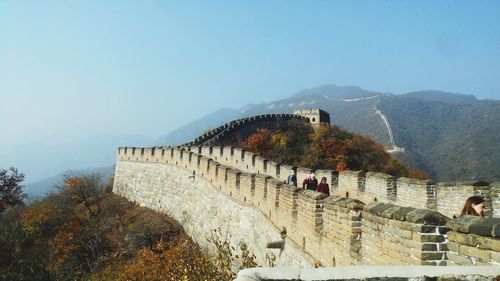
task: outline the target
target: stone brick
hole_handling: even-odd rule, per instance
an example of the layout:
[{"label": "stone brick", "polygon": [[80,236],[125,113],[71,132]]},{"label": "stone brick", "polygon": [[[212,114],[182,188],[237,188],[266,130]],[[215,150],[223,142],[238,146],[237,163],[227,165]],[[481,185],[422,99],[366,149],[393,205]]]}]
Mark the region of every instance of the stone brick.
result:
[{"label": "stone brick", "polygon": [[446,252],[446,255],[447,259],[457,264],[458,265],[473,265],[471,259],[465,256],[451,252]]},{"label": "stone brick", "polygon": [[460,244],[464,244],[469,246],[473,246],[474,247],[478,245],[478,243],[475,238],[475,236],[451,231],[452,232],[448,232],[447,236],[450,241],[456,242]]},{"label": "stone brick", "polygon": [[420,223],[426,225],[445,225],[445,223],[449,220],[451,220],[449,218],[437,212],[423,209],[416,209],[406,215],[406,220],[413,223]]},{"label": "stone brick", "polygon": [[460,248],[460,254],[466,255],[467,256],[471,256],[479,258],[484,261],[488,261],[491,259],[491,255],[489,251],[485,250],[479,249],[478,248],[465,245],[461,245]]},{"label": "stone brick", "polygon": [[498,224],[500,224],[500,218],[484,218],[479,221],[470,225],[469,229],[469,233],[475,234],[483,236],[492,236],[492,231],[494,226]]},{"label": "stone brick", "polygon": [[418,225],[413,225],[412,231],[413,230],[414,232],[425,233],[437,233],[437,226],[428,225],[416,224]]},{"label": "stone brick", "polygon": [[376,206],[372,207],[369,211],[369,212],[378,216],[381,216],[384,211],[394,206],[395,205],[383,203],[381,203]]},{"label": "stone brick", "polygon": [[381,213],[382,217],[392,219],[395,212],[399,211],[403,207],[395,205],[391,205],[388,209],[385,210]]},{"label": "stone brick", "polygon": [[500,252],[500,239],[491,238],[487,237],[477,237],[476,240],[478,243],[478,247],[484,249]]},{"label": "stone brick", "polygon": [[438,249],[437,244],[435,243],[424,243],[423,245],[422,243],[421,250],[424,251],[437,251]]},{"label": "stone brick", "polygon": [[445,240],[444,236],[440,235],[431,235],[419,234],[421,235],[416,235],[417,237],[416,241],[427,242],[436,242],[434,243],[444,242]]},{"label": "stone brick", "polygon": [[406,219],[407,214],[412,212],[417,209],[410,207],[404,207],[402,208],[393,214],[393,218],[400,221],[405,221]]},{"label": "stone brick", "polygon": [[469,227],[473,224],[481,220],[481,218],[476,216],[464,216],[448,221],[445,225],[456,232],[467,233],[469,233]]},{"label": "stone brick", "polygon": [[438,244],[438,250],[441,251],[448,251],[448,243],[440,243],[442,244]]},{"label": "stone brick", "polygon": [[443,227],[441,226],[439,227],[438,228],[438,232],[441,234],[445,234],[451,230],[451,229],[447,227]]}]

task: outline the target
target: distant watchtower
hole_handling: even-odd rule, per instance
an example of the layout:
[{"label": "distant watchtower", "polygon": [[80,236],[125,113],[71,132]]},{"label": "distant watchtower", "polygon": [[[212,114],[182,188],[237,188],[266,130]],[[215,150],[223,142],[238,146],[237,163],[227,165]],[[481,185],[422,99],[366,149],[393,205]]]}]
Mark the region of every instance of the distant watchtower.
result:
[{"label": "distant watchtower", "polygon": [[313,127],[317,127],[322,123],[326,123],[330,124],[330,117],[329,113],[323,110],[319,109],[297,109],[299,110],[294,110],[294,114],[308,118],[310,123]]}]

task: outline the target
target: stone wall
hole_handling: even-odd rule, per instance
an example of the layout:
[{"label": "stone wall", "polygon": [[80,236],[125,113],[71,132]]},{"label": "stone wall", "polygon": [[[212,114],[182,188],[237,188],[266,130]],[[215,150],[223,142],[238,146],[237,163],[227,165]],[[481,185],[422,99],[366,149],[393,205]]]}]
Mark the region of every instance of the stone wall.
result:
[{"label": "stone wall", "polygon": [[[343,171],[339,173],[333,170],[316,170],[317,178],[326,176],[330,185],[331,193],[338,196],[355,198],[366,203],[374,201],[392,203],[403,206],[428,209],[437,211],[449,217],[458,216],[466,199],[473,195],[480,195],[484,197],[487,203],[487,209],[486,216],[500,217],[500,187],[481,181],[469,183],[441,183],[435,184],[431,181],[427,181],[405,178],[397,178],[381,173],[366,173],[366,175],[359,171]],[[294,167],[273,162],[247,151],[232,147],[184,147],[188,150],[201,153],[205,157],[213,158],[222,164],[234,167],[248,173],[264,174],[284,182],[292,168],[296,171],[298,186],[301,187],[306,175],[312,169],[305,167]]]},{"label": "stone wall", "polygon": [[492,216],[495,217],[500,217],[500,182],[495,182],[491,184],[491,188],[492,206]]},{"label": "stone wall", "polygon": [[453,230],[447,233],[449,242],[447,256],[449,265],[486,265],[493,264],[500,265],[500,218],[487,218],[483,219],[472,216],[464,216],[449,222],[447,226]]},{"label": "stone wall", "polygon": [[362,223],[362,263],[368,265],[399,265],[403,264],[414,265],[446,265],[446,239],[445,234],[447,229],[443,225],[450,219],[434,211],[399,206],[392,204],[374,202],[367,205],[364,209]]},{"label": "stone wall", "polygon": [[[211,230],[220,228],[223,234],[229,237],[233,246],[238,247],[242,242],[247,243],[256,255],[259,264],[266,264],[266,255],[272,255],[279,256],[277,263],[281,265],[297,265],[308,266],[314,263],[301,250],[290,242],[283,251],[266,249],[266,243],[281,240],[280,231],[260,212],[245,204],[238,203],[222,192],[217,192],[218,188],[203,177],[195,176],[190,171],[171,164],[161,163],[122,161],[118,161],[116,165],[115,180],[113,192],[141,205],[171,215],[183,225],[187,233],[199,244],[203,247],[213,251],[213,245],[207,242],[207,238],[211,237]],[[229,177],[227,181],[233,181]]]},{"label": "stone wall", "polygon": [[474,183],[460,183],[448,184],[444,183],[436,185],[436,199],[437,211],[451,217],[458,217],[460,214],[466,199],[473,195],[480,195],[484,197],[487,209],[485,213],[486,216],[492,216],[491,193],[491,187],[489,183],[479,181]]},{"label": "stone wall", "polygon": [[[260,264],[265,264],[266,255],[275,254],[280,265],[331,266],[356,265],[446,265],[448,248],[445,223],[450,219],[439,212],[411,206],[432,206],[444,209],[444,203],[435,200],[445,189],[428,182],[392,178],[382,174],[370,173],[363,175],[359,172],[345,171],[337,174],[329,170],[322,170],[317,172],[338,180],[338,185],[331,196],[285,184],[281,178],[281,165],[267,162],[244,151],[219,147],[189,149],[179,148],[128,148],[118,149],[115,179],[114,192],[144,206],[170,214],[184,225],[188,233],[207,248],[205,239],[212,229],[220,227],[232,237],[232,242],[235,246],[244,241],[255,251]],[[475,183],[471,185],[464,185],[467,191],[491,197],[490,184]],[[281,249],[266,249],[266,243],[283,239],[285,247]],[[464,195],[453,186],[446,186],[447,195],[455,198]],[[489,256],[494,258],[481,260],[485,264],[496,264],[497,248],[492,248]],[[243,171],[234,167],[231,161],[246,169],[247,159],[251,159],[254,172]],[[487,246],[498,240],[497,236],[491,236]],[[498,223],[486,217],[483,222],[487,224]],[[298,167],[297,174],[306,173],[306,169]],[[425,198],[415,198],[412,203],[411,196],[425,196]],[[460,235],[451,233],[450,241]],[[454,190],[459,195],[452,195],[450,190]]]}]

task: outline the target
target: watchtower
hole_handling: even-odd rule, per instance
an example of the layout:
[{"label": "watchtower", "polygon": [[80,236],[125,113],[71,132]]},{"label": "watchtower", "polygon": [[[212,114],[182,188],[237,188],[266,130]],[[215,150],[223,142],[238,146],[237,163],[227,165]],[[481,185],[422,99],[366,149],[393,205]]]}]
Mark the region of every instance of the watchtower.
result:
[{"label": "watchtower", "polygon": [[322,123],[326,123],[330,124],[330,117],[329,113],[323,110],[319,109],[297,109],[299,110],[294,110],[293,114],[305,117],[309,119],[309,121],[313,127],[317,127]]}]

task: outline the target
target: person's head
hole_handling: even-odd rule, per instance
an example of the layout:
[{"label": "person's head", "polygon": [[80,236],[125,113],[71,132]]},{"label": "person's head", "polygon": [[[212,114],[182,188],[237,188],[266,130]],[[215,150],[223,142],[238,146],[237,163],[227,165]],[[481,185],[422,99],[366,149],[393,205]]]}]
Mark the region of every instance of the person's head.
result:
[{"label": "person's head", "polygon": [[310,175],[311,179],[315,179],[315,173],[311,173]]},{"label": "person's head", "polygon": [[480,196],[471,196],[466,200],[463,208],[461,214],[461,216],[467,215],[480,216],[484,216],[485,200]]},{"label": "person's head", "polygon": [[294,169],[293,171],[292,169],[290,172],[291,175],[294,175],[295,173]]},{"label": "person's head", "polygon": [[327,178],[326,177],[322,177],[321,180],[322,183],[326,183],[327,182]]}]

